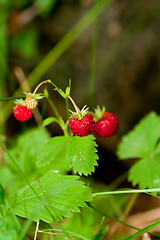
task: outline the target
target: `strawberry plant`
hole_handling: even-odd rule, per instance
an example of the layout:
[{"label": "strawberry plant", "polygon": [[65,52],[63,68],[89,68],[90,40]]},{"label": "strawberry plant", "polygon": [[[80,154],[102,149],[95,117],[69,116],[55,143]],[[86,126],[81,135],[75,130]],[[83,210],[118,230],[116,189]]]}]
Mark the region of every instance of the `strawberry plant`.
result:
[{"label": "strawberry plant", "polygon": [[[160,146],[159,142],[160,132],[160,118],[157,114],[153,112],[140,121],[134,129],[125,136],[119,144],[117,154],[120,159],[136,158],[137,162],[129,169],[128,179],[134,186],[138,185],[140,189],[127,189],[113,191],[122,180],[116,185],[107,186],[102,184],[95,184],[91,176],[98,164],[98,159],[96,137],[97,135],[103,138],[109,138],[116,134],[119,127],[119,121],[116,115],[108,112],[103,108],[97,107],[93,113],[85,105],[81,111],[71,96],[71,82],[65,91],[58,88],[50,79],[42,82],[38,85],[33,93],[25,93],[25,96],[16,101],[16,105],[13,109],[13,115],[20,122],[29,121],[39,101],[43,101],[47,100],[54,112],[54,116],[44,119],[42,125],[27,130],[22,134],[17,137],[15,141],[8,150],[2,140],[0,142],[5,152],[5,164],[0,169],[0,235],[2,239],[39,239],[45,239],[42,235],[56,236],[56,239],[70,239],[74,238],[85,239],[92,239],[97,240],[109,235],[110,224],[108,219],[110,219],[138,231],[130,236],[126,234],[117,239],[133,239],[160,224],[158,221],[142,229],[136,227],[127,223],[116,216],[127,203],[129,207],[127,207],[128,211],[132,207],[128,194],[121,198],[119,194],[147,192],[157,197],[156,193],[159,192],[160,172],[160,165],[159,158]],[[36,93],[43,84],[51,84],[65,101],[68,118],[66,121],[60,116],[54,104],[51,100],[46,87],[43,93]],[[56,136],[52,137],[47,129],[49,124],[58,124],[64,133],[60,136]],[[69,109],[70,103],[74,106]],[[8,238],[8,235],[13,237]],[[108,239],[115,239],[111,237]]]}]

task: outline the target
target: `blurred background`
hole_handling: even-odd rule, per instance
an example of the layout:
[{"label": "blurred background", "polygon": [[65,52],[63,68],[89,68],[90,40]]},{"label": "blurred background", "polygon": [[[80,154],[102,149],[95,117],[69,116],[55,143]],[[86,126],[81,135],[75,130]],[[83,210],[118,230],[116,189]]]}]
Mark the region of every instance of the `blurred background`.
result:
[{"label": "blurred background", "polygon": [[[118,116],[120,123],[120,129],[116,135],[109,139],[97,138],[99,146],[99,152],[105,159],[107,154],[109,154],[109,158],[114,159],[117,146],[122,136],[130,130],[144,115],[153,110],[160,114],[160,70],[160,57],[159,53],[160,49],[160,44],[159,40],[160,36],[159,26],[160,16],[160,0],[143,0],[139,1],[121,0],[45,0],[47,1],[39,0],[0,0],[0,7],[0,98],[23,96],[23,92],[33,91],[36,86],[43,80],[50,79],[62,89],[66,88],[70,78],[72,81],[72,86],[71,95],[81,109],[86,104],[92,110],[98,105],[106,107],[106,110],[112,112]],[[14,105],[14,101],[2,101],[0,104],[1,109],[0,114],[0,130],[2,135],[12,137],[19,133],[25,126],[35,126],[41,119],[52,115],[51,109],[43,101],[39,106],[40,115],[37,111],[34,118],[27,125],[18,123],[13,117],[12,110]],[[67,119],[65,106],[63,101],[56,92],[54,93],[50,87],[47,87],[58,110],[63,117]],[[62,132],[56,124],[48,127],[52,135],[60,135]],[[118,171],[125,166],[118,162],[116,166]],[[111,166],[115,164],[113,159]],[[40,91],[44,90],[43,86]]]},{"label": "blurred background", "polygon": [[[100,160],[95,174],[96,178],[105,183],[109,183],[128,169],[130,164],[118,161],[115,154],[118,144],[123,136],[146,114],[153,110],[160,114],[160,29],[160,0],[143,0],[139,1],[121,0],[10,0],[0,0],[0,99],[11,97],[23,96],[23,92],[33,91],[36,86],[43,80],[50,79],[60,88],[64,89],[68,86],[69,78],[72,82],[71,95],[80,108],[87,104],[92,111],[97,105],[105,106],[107,111],[112,112],[118,116],[120,124],[120,128],[116,135],[109,139],[97,138]],[[39,112],[35,112],[35,118],[23,125],[15,120],[13,114],[14,101],[0,101],[0,134],[6,141],[6,136],[10,139],[22,132],[23,129],[34,126],[41,122],[41,117],[44,118],[54,115],[48,105],[43,100],[39,105]],[[48,86],[48,90],[60,114],[67,120],[67,116],[63,99]],[[61,130],[55,123],[48,127],[53,136],[62,134]],[[38,91],[43,92],[44,86]]]},{"label": "blurred background", "polygon": [[[112,112],[118,116],[120,123],[120,128],[116,136],[109,139],[96,138],[102,149],[103,156],[103,149],[111,155],[115,153],[117,145],[123,135],[129,131],[145,114],[153,110],[159,113],[160,105],[159,97],[160,89],[160,59],[159,55],[160,45],[159,41],[160,35],[159,27],[160,15],[160,0],[143,0],[139,1],[121,0],[45,0],[47,1],[39,0],[0,0],[0,64],[1,68],[0,75],[0,98],[23,96],[23,92],[33,91],[36,86],[43,80],[50,79],[62,89],[67,87],[70,78],[72,81],[72,88],[71,95],[81,109],[86,104],[92,110],[98,105],[106,107],[106,110]],[[18,123],[13,117],[12,110],[14,105],[13,101],[0,102],[0,128],[1,134],[6,134],[11,137],[21,131],[22,125]],[[55,93],[50,89],[52,98],[61,115],[65,118],[67,118],[63,100]],[[43,118],[53,115],[48,106],[43,103],[39,106],[39,110]],[[57,125],[53,124],[49,129],[53,135],[58,135],[62,132]],[[34,119],[26,125],[37,125]],[[40,115],[36,113],[37,122],[40,120]]]}]

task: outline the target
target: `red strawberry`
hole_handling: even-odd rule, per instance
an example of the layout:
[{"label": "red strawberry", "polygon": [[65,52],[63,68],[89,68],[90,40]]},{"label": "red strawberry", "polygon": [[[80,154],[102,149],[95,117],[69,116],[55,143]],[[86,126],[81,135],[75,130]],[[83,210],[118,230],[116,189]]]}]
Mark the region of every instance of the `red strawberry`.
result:
[{"label": "red strawberry", "polygon": [[103,115],[103,117],[97,122],[95,124],[94,132],[98,135],[102,137],[110,137],[114,135],[117,131],[119,127],[119,122],[117,116],[116,116],[113,114],[108,112],[104,112]]},{"label": "red strawberry", "polygon": [[18,104],[14,107],[13,114],[14,112],[14,117],[18,120],[24,122],[22,121],[26,121],[30,119],[32,115],[32,111],[25,106],[23,106],[19,104]]},{"label": "red strawberry", "polygon": [[29,109],[34,109],[38,104],[38,100],[37,99],[30,96],[27,96],[25,100],[25,106]]},{"label": "red strawberry", "polygon": [[74,117],[74,116],[70,118],[69,127],[70,128],[72,133],[73,133],[77,136],[84,137],[82,136],[87,136],[89,134],[94,130],[95,122],[92,116],[93,115],[87,114],[81,119],[78,119]]}]

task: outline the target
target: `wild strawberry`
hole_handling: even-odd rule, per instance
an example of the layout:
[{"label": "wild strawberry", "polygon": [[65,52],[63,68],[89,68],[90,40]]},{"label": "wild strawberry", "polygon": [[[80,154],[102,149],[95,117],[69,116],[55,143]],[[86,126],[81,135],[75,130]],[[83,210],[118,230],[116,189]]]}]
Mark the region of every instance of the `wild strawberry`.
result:
[{"label": "wild strawberry", "polygon": [[37,99],[30,96],[27,96],[25,100],[25,106],[29,109],[34,109],[38,104],[38,100]]},{"label": "wild strawberry", "polygon": [[77,136],[84,137],[82,136],[87,136],[89,134],[94,130],[95,122],[92,116],[93,115],[91,115],[87,113],[86,115],[82,117],[82,119],[75,118],[74,116],[70,118],[69,127],[70,128],[72,133],[73,133]]},{"label": "wild strawberry", "polygon": [[25,106],[23,106],[19,104],[18,104],[14,107],[13,114],[14,112],[14,117],[18,120],[22,122],[25,121],[29,120],[31,118],[32,114],[32,110],[29,109]]},{"label": "wild strawberry", "polygon": [[95,124],[94,132],[101,137],[110,137],[114,135],[117,131],[119,127],[119,122],[117,116],[116,116],[113,114],[108,112],[104,112],[102,117],[99,121],[98,120]]}]

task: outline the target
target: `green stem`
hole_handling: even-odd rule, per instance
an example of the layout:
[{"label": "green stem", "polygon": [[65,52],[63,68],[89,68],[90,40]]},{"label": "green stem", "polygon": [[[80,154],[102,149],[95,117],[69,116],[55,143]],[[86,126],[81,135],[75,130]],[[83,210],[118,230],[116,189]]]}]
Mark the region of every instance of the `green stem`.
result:
[{"label": "green stem", "polygon": [[21,175],[32,190],[38,198],[39,198],[38,194],[36,192],[33,188],[31,184],[29,182],[25,175],[23,174],[22,170],[21,170],[16,162],[10,153],[5,146],[1,140],[0,139],[0,143],[4,150],[12,161]]},{"label": "green stem", "polygon": [[69,103],[68,98],[65,98],[66,108],[67,112],[67,116],[68,122],[70,118],[69,107]]},{"label": "green stem", "polygon": [[[41,198],[39,196],[30,183],[26,177],[23,173],[22,170],[21,170],[16,162],[13,157],[7,149],[1,140],[0,139],[0,143],[4,150],[7,154],[13,163],[16,167],[22,177],[26,182],[31,189],[38,199],[42,202]],[[53,215],[49,212],[51,215],[51,216]],[[48,210],[47,207],[46,209]]]},{"label": "green stem", "polygon": [[25,97],[7,97],[9,98],[4,98],[0,99],[0,101],[14,100],[17,99],[25,99]]},{"label": "green stem", "polygon": [[[157,220],[159,221],[153,223],[142,229],[136,227],[126,223],[116,218],[105,213],[104,213],[91,205],[89,202],[88,205],[90,207],[97,212],[102,215],[106,217],[122,224],[128,227],[139,231],[137,233],[133,235],[128,238],[124,239],[127,240],[135,239],[135,237],[141,235],[141,234],[149,231],[149,230],[154,228],[155,227],[160,225],[160,220]],[[160,236],[159,234],[152,233],[148,232],[152,235],[155,236]]]},{"label": "green stem", "polygon": [[68,96],[68,97],[72,103],[74,107],[79,118],[80,120],[81,118],[81,114],[80,116],[79,110],[77,106],[71,96]]},{"label": "green stem", "polygon": [[[159,220],[155,222],[139,230],[139,231],[132,235],[126,238],[125,240],[128,240],[137,239],[137,237],[144,233],[145,233],[154,228],[160,225],[160,220]],[[157,234],[155,234],[149,233],[156,236],[156,235],[160,236]]]},{"label": "green stem", "polygon": [[47,99],[55,114],[57,118],[57,122],[62,129],[65,136],[66,136],[70,135],[68,133],[67,125],[66,124],[61,117],[58,112],[55,106],[49,97]]},{"label": "green stem", "polygon": [[[42,229],[37,231],[41,233],[46,233],[46,234],[50,232],[52,233],[52,231],[55,235],[56,233],[54,232],[60,232],[61,234],[62,230],[60,229]],[[76,238],[79,238],[84,240],[88,240],[88,239],[76,233],[69,231],[65,231],[69,234],[73,236],[70,237],[74,238],[72,237]]]},{"label": "green stem", "polygon": [[49,97],[47,99],[55,114],[58,120],[60,120],[60,116],[55,106]]},{"label": "green stem", "polygon": [[120,220],[114,217],[102,212],[94,207],[89,203],[88,202],[89,207],[90,207],[96,211],[97,212],[106,217],[111,219],[124,225],[128,227],[136,230],[141,230],[139,228],[135,227]]},{"label": "green stem", "polygon": [[[120,216],[120,220],[123,221],[124,221],[124,220],[127,216],[132,208],[138,196],[138,194],[133,194],[129,200],[126,207],[125,208],[123,212],[123,215]],[[120,226],[118,222],[114,229],[112,233],[112,236],[116,235],[115,234],[115,232],[117,232]]]},{"label": "green stem", "polygon": [[9,209],[12,215],[16,228],[18,233],[19,233],[19,235],[22,230],[20,223],[19,223],[17,218],[14,212],[10,202],[9,198],[5,192],[6,201]]},{"label": "green stem", "polygon": [[47,82],[50,83],[52,82],[49,80],[44,80],[46,81],[42,81],[35,89],[33,93],[34,94],[35,94],[41,85],[45,83],[46,85]]},{"label": "green stem", "polygon": [[127,190],[111,191],[105,192],[93,193],[93,197],[98,196],[105,195],[120,194],[124,194],[139,193],[149,193],[156,192],[160,192],[160,188],[156,188],[152,189],[137,189],[139,190],[135,189]]}]

